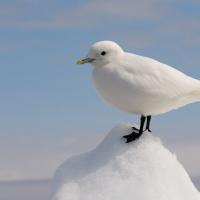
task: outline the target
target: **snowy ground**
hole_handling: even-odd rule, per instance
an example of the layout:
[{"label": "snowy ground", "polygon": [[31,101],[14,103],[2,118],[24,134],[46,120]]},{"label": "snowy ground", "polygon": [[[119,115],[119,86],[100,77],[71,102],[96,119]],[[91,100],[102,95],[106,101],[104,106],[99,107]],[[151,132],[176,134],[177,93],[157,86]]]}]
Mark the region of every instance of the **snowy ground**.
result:
[{"label": "snowy ground", "polygon": [[97,147],[90,151],[67,159],[56,171],[53,184],[54,188],[54,200],[63,200],[67,199],[74,200],[94,200],[108,200],[113,199],[120,200],[124,199],[129,200],[133,199],[133,196],[136,200],[157,199],[164,200],[168,199],[175,200],[200,200],[200,194],[192,182],[187,172],[174,154],[164,147],[160,139],[146,132],[142,135],[141,139],[129,144],[125,144],[121,137],[131,130],[131,125],[127,124],[119,124],[109,132],[102,142]]}]

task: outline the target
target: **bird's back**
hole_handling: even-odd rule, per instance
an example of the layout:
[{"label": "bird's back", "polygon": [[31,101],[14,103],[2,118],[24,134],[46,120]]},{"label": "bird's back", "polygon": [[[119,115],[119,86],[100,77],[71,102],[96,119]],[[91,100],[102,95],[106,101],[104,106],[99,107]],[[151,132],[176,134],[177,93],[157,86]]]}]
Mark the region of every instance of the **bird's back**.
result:
[{"label": "bird's back", "polygon": [[105,66],[93,70],[93,79],[99,93],[103,98],[106,101],[110,104],[118,108],[127,112],[147,115],[148,114],[159,114],[179,107],[192,102],[200,100],[200,82],[167,65],[150,58],[128,53],[124,53],[120,58]]}]

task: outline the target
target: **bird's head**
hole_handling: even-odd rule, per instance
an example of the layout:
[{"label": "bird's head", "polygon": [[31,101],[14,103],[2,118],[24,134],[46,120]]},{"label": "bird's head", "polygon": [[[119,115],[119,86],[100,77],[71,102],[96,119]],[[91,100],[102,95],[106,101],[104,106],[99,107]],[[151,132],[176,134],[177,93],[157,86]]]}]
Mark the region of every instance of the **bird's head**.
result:
[{"label": "bird's head", "polygon": [[77,61],[77,64],[81,64],[90,63],[95,67],[100,67],[115,61],[123,52],[122,48],[117,44],[115,42],[109,41],[99,41],[101,42],[97,42],[92,45],[86,57],[87,58],[82,59]]}]

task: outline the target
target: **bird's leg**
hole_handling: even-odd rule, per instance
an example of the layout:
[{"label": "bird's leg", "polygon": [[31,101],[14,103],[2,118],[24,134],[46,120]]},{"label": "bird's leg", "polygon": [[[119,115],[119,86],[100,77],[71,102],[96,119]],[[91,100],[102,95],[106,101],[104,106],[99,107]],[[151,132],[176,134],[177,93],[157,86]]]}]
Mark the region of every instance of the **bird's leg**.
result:
[{"label": "bird's leg", "polygon": [[151,132],[150,128],[151,116],[150,115],[148,116],[147,117],[146,129],[144,130],[149,130],[147,131]]},{"label": "bird's leg", "polygon": [[135,132],[133,128],[133,130],[131,134],[123,136],[123,138],[127,139],[126,140],[126,144],[127,143],[131,142],[137,139],[142,135],[143,131],[144,124],[146,119],[146,117],[142,115],[140,121],[140,127],[139,132]]},{"label": "bird's leg", "polygon": [[[147,130],[148,132],[152,132],[150,129],[151,116],[150,115],[146,117],[147,121],[145,130],[143,130],[143,132]],[[139,132],[139,129],[135,127],[132,127],[133,131],[135,131]]]}]

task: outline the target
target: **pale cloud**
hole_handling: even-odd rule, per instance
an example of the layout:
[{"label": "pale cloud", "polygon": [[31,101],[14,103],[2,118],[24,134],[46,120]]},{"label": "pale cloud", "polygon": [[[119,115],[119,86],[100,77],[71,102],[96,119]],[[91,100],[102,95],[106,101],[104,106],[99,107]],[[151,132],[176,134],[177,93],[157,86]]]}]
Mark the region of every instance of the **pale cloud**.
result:
[{"label": "pale cloud", "polygon": [[[118,26],[122,26],[128,23],[133,24],[128,26],[129,28],[120,31],[123,32],[127,32],[134,28],[134,23],[140,23],[141,25],[146,22],[152,22],[156,32],[160,32],[164,34],[176,34],[182,30],[185,35],[199,32],[199,26],[200,20],[198,17],[185,15],[181,12],[176,10],[176,7],[181,3],[175,0],[176,6],[174,7],[174,2],[169,1],[149,0],[134,1],[130,0],[118,0],[120,1],[109,0],[105,2],[98,0],[85,1],[84,3],[73,6],[62,5],[61,1],[56,2],[43,0],[41,1],[34,1],[30,0],[28,1],[23,1],[11,3],[0,3],[0,11],[1,15],[0,22],[0,27],[36,28],[93,28],[97,27],[102,28],[106,25],[111,28],[116,25]],[[198,34],[194,34],[191,38],[192,45],[199,44],[200,39]],[[194,0],[190,3],[199,7],[199,2]],[[144,38],[147,33],[143,34]]]},{"label": "pale cloud", "polygon": [[[200,32],[200,18],[197,16],[189,14],[184,14],[184,11],[179,9],[179,6],[188,2],[149,0],[134,1],[130,0],[121,0],[117,1],[113,0],[109,0],[105,2],[98,0],[94,0],[84,1],[84,3],[73,5],[64,4],[60,1],[57,2],[44,0],[40,1],[23,1],[11,4],[7,3],[0,3],[0,11],[1,15],[0,22],[0,27],[34,28],[65,28],[74,29],[78,28],[87,29],[98,29],[101,31],[105,28],[107,33],[110,34],[111,38],[120,42],[122,41],[126,41],[125,46],[129,47],[131,43],[135,48],[139,47],[140,48],[155,44],[157,38],[166,36],[169,40],[171,35],[172,40],[181,39],[181,42],[188,46],[198,46],[200,42],[199,30]],[[200,5],[197,1],[193,0],[190,4],[194,7]]]},{"label": "pale cloud", "polygon": [[[72,29],[77,28],[94,29],[98,28],[100,31],[106,27],[106,30],[111,32],[114,27],[118,27],[117,30],[113,31],[112,38],[121,40],[122,37],[126,39],[127,46],[129,45],[129,41],[132,41],[135,36],[135,38],[133,42],[135,47],[145,47],[156,42],[153,40],[160,35],[172,36],[175,40],[181,33],[182,40],[187,45],[199,45],[200,39],[199,33],[200,29],[199,22],[200,24],[200,18],[194,15],[186,14],[178,9],[181,2],[176,1],[174,2],[170,1],[148,0],[135,1],[129,0],[118,0],[120,1],[109,0],[105,2],[98,0],[94,0],[84,1],[84,3],[73,5],[62,5],[61,1],[56,2],[43,0],[41,1],[34,1],[30,0],[28,1],[24,1],[16,2],[11,4],[7,3],[0,3],[0,11],[1,15],[0,22],[0,27],[34,28],[67,28]],[[198,2],[194,0],[191,5],[196,6],[200,6]],[[183,5],[187,1],[182,1]]]},{"label": "pale cloud", "polygon": [[151,31],[147,32],[139,30],[132,30],[128,31],[121,31],[116,32],[114,31],[110,32],[110,35],[112,35],[112,40],[117,41],[126,51],[135,52],[135,49],[139,48],[143,48],[151,46],[154,43],[153,38],[155,38],[155,37]]},{"label": "pale cloud", "polygon": [[88,1],[87,3],[70,8],[60,6],[54,9],[51,8],[48,14],[47,9],[51,4],[45,3],[47,4],[42,3],[41,5],[37,2],[34,3],[29,1],[28,4],[23,3],[14,5],[8,4],[1,6],[1,13],[2,17],[0,21],[0,26],[5,27],[3,26],[26,27],[34,27],[38,28],[53,27],[53,28],[60,27],[75,27],[96,25],[96,24],[100,25],[110,21],[115,23],[119,23],[124,21],[131,20],[131,21],[148,19],[148,20],[157,18],[162,15],[165,10],[160,1],[156,0],[146,0],[136,1],[126,0],[122,1],[122,0],[117,1],[111,0],[104,2],[97,0],[92,1]]},{"label": "pale cloud", "polygon": [[91,22],[95,21],[100,23],[104,23],[107,22],[103,20],[114,20],[116,23],[121,21],[128,20],[139,20],[155,18],[157,16],[162,13],[161,11],[162,9],[160,5],[158,0],[148,0],[150,1],[144,0],[138,1],[124,0],[120,0],[116,1],[112,0],[106,1],[104,4],[102,1],[96,0],[95,1],[91,1],[88,3],[74,10],[68,15],[61,17],[62,18],[67,19],[68,16],[73,16],[72,21],[77,15],[79,19]]},{"label": "pale cloud", "polygon": [[200,18],[184,17],[178,17],[173,20],[167,21],[169,20],[164,21],[162,26],[159,27],[158,31],[159,31],[167,35],[177,36],[177,34],[182,36],[182,43],[189,46],[199,46],[200,42],[200,33],[199,35],[200,29],[200,25],[199,27],[200,22]]}]

